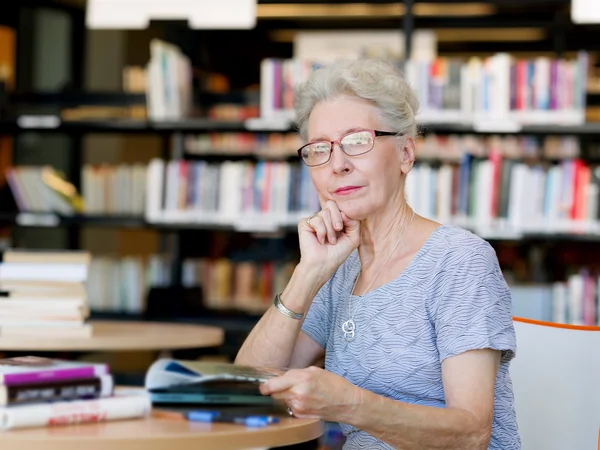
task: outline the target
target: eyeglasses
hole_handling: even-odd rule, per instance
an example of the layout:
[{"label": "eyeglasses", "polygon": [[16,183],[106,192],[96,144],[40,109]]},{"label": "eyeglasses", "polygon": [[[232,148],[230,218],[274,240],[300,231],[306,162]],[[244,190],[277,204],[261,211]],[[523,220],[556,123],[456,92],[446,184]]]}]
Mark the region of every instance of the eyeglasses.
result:
[{"label": "eyeglasses", "polygon": [[375,138],[381,136],[397,136],[399,133],[366,129],[351,132],[341,136],[339,140],[329,141],[317,141],[306,144],[298,150],[298,155],[306,165],[312,167],[322,165],[328,162],[331,158],[334,144],[338,144],[341,149],[349,156],[356,156],[364,154],[372,150],[374,146]]}]

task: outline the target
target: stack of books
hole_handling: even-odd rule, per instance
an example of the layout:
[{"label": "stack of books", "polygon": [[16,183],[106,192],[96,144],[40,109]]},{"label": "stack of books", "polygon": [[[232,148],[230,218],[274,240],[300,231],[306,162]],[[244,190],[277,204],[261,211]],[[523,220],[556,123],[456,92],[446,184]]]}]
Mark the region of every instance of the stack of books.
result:
[{"label": "stack of books", "polygon": [[150,412],[151,406],[150,398],[144,390],[115,391],[112,376],[107,365],[103,364],[60,360],[28,356],[0,360],[0,430],[63,425],[90,422],[99,422],[146,417]]},{"label": "stack of books", "polygon": [[84,251],[45,251],[10,249],[0,252],[0,337],[19,337],[23,336],[49,338],[82,338],[92,336],[92,326],[85,322],[89,315],[85,285],[87,279],[91,255]]}]

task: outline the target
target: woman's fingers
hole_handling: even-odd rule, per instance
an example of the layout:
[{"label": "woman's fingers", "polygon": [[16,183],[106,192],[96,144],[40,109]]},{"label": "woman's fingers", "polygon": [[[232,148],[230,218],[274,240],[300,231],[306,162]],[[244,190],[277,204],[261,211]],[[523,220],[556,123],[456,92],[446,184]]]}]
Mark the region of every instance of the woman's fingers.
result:
[{"label": "woman's fingers", "polygon": [[307,223],[314,231],[318,240],[322,245],[326,242],[333,244],[337,244],[337,233],[343,230],[344,226],[344,218],[342,217],[342,213],[335,202],[330,200],[323,204],[323,209],[315,215],[311,216]]},{"label": "woman's fingers", "polygon": [[333,227],[336,231],[341,231],[343,228],[343,224],[342,213],[339,209],[336,203],[330,200],[325,203],[324,208],[329,211],[331,220]]},{"label": "woman's fingers", "polygon": [[331,220],[330,214],[328,210],[322,210],[316,215],[312,216],[307,223],[314,231],[320,244],[324,244],[327,242],[334,245],[337,241],[336,231],[333,227]]},{"label": "woman's fingers", "polygon": [[335,244],[337,241],[337,233],[333,225],[332,220],[331,213],[328,208],[320,212],[319,214],[322,218],[326,228],[327,234],[327,238],[330,244]]},{"label": "woman's fingers", "polygon": [[327,238],[327,228],[322,217],[320,213],[310,218],[309,225],[314,231],[316,235],[317,239],[320,244],[324,244]]}]

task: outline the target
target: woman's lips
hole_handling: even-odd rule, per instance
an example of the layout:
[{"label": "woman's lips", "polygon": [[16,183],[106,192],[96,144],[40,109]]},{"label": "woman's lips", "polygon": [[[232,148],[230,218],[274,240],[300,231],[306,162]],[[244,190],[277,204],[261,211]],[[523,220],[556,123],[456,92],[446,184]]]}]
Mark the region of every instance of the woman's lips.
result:
[{"label": "woman's lips", "polygon": [[348,195],[357,191],[363,187],[360,186],[345,186],[338,188],[334,193],[338,195]]}]

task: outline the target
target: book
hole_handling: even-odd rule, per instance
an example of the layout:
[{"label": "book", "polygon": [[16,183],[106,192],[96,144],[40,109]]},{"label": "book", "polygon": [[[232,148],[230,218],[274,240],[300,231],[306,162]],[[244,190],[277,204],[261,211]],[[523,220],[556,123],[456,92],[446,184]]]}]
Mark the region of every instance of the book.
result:
[{"label": "book", "polygon": [[78,400],[50,403],[27,405],[23,405],[0,408],[0,430],[40,427],[45,427],[94,422],[102,422],[145,417],[149,415],[151,408],[150,397],[144,392],[140,390],[132,391],[117,391],[114,395],[109,397],[89,400]]},{"label": "book", "polygon": [[66,250],[43,250],[15,248],[10,248],[0,252],[0,262],[9,263],[33,263],[62,264],[68,264],[89,265],[91,257],[90,253],[86,251]]},{"label": "book", "polygon": [[269,396],[263,396],[259,394],[238,394],[234,392],[235,388],[231,387],[227,392],[222,392],[218,393],[208,392],[197,393],[193,392],[182,393],[176,392],[163,392],[159,390],[150,392],[150,397],[153,404],[160,405],[271,405],[275,401]]},{"label": "book", "polygon": [[109,373],[109,369],[108,365],[101,363],[90,363],[74,361],[69,361],[33,356],[19,357],[0,359],[0,385],[10,386],[46,381],[71,380],[76,379],[98,377]]},{"label": "book", "polygon": [[85,301],[87,298],[85,283],[73,282],[48,281],[18,280],[14,281],[6,280],[0,280],[0,296],[4,297],[57,298],[78,298]]},{"label": "book", "polygon": [[87,265],[60,263],[62,264],[30,263],[21,262],[13,263],[4,262],[0,264],[0,280],[7,281],[34,281],[53,282],[57,281],[75,283],[83,283],[87,279],[88,269]]},{"label": "book", "polygon": [[255,367],[226,363],[219,363],[200,361],[190,361],[166,359],[158,359],[149,369],[146,375],[145,386],[150,394],[153,403],[192,404],[272,404],[271,398],[261,394],[258,388],[261,383],[273,377],[285,373],[283,369]]},{"label": "book", "polygon": [[181,386],[213,382],[238,381],[259,384],[275,376],[283,374],[285,370],[276,368],[256,367],[234,364],[203,361],[179,360],[161,358],[154,362],[147,371],[145,379],[145,386],[147,390],[170,388],[174,386]]},{"label": "book", "polygon": [[27,404],[35,404],[61,401],[91,399],[107,397],[113,394],[114,383],[112,375],[107,374],[98,377],[69,380],[47,381],[17,385],[0,386],[0,407]]},{"label": "book", "polygon": [[0,325],[0,338],[30,338],[34,337],[38,339],[49,338],[62,338],[66,339],[83,338],[89,338],[93,336],[93,328],[92,324],[86,323],[81,324],[76,322],[64,325],[59,322],[51,322],[39,323],[31,324],[24,323],[14,324],[5,324]]}]

